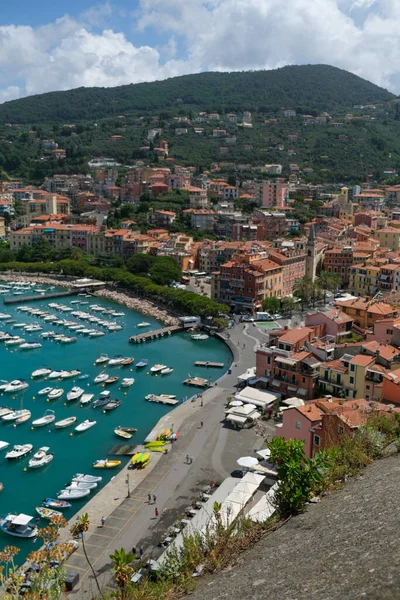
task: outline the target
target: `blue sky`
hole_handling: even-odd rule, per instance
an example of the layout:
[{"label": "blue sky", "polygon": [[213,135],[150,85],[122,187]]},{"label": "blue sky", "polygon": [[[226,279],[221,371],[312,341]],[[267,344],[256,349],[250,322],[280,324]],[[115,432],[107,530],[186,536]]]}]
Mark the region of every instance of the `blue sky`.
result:
[{"label": "blue sky", "polygon": [[0,102],[38,93],[84,86],[112,86],[159,79],[206,70],[223,71],[276,68],[289,64],[326,63],[348,70],[395,92],[400,93],[400,0],[261,0],[68,0],[0,0]]}]

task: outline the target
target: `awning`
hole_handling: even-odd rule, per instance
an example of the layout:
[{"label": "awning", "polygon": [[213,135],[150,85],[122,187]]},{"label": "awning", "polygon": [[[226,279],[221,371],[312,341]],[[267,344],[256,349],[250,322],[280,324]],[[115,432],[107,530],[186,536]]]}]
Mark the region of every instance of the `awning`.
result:
[{"label": "awning", "polygon": [[280,387],[280,383],[279,381],[274,379],[271,384],[272,386],[276,387]]},{"label": "awning", "polygon": [[256,383],[260,382],[267,383],[269,382],[269,378],[267,377],[255,377],[250,379],[249,378],[248,382],[250,385],[254,385]]},{"label": "awning", "polygon": [[292,385],[288,385],[288,388],[287,386],[288,391],[295,392],[297,391],[297,386]]},{"label": "awning", "polygon": [[275,359],[276,362],[280,362],[287,365],[294,366],[296,365],[296,361],[292,359],[276,356]]},{"label": "awning", "polygon": [[308,392],[307,390],[302,388],[298,388],[297,393],[303,396],[305,396],[309,393]]},{"label": "awning", "polygon": [[227,421],[230,421],[234,423],[241,424],[245,424],[247,420],[247,417],[242,417],[235,415],[228,415],[226,418]]}]

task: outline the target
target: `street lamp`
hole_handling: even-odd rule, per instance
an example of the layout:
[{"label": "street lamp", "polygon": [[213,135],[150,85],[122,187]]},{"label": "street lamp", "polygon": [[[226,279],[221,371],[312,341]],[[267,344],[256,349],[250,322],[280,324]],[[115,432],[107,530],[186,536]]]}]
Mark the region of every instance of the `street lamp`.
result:
[{"label": "street lamp", "polygon": [[127,486],[127,497],[130,498],[130,494],[129,477],[129,473],[127,473],[127,476],[125,482]]}]

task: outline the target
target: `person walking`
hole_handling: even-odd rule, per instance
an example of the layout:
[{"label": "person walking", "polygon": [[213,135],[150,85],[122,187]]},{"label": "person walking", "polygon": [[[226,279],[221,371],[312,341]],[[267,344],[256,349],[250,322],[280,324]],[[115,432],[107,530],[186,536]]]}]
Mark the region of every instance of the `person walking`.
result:
[{"label": "person walking", "polygon": [[144,553],[143,547],[141,545],[139,549],[139,554],[140,558],[142,558]]},{"label": "person walking", "polygon": [[156,503],[157,498],[156,494],[153,494],[153,502]]},{"label": "person walking", "polygon": [[148,495],[148,502],[150,505],[152,498],[152,497],[150,493]]},{"label": "person walking", "polygon": [[201,396],[201,403],[200,404],[202,408],[203,406],[203,399]]},{"label": "person walking", "polygon": [[200,426],[202,429],[204,424],[203,421],[200,422]]},{"label": "person walking", "polygon": [[157,506],[155,509],[155,517],[157,518],[159,516],[159,512]]},{"label": "person walking", "polygon": [[188,454],[186,456],[186,463],[189,464],[190,464],[190,458]]},{"label": "person walking", "polygon": [[133,545],[131,552],[136,558],[137,550],[135,546],[134,546]]},{"label": "person walking", "polygon": [[105,518],[103,515],[101,518],[101,527],[104,527],[105,523]]}]

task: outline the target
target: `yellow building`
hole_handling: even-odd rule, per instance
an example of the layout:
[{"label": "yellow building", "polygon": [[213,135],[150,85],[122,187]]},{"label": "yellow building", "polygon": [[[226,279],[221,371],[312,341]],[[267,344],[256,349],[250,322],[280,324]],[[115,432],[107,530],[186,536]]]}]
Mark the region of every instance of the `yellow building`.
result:
[{"label": "yellow building", "polygon": [[386,227],[388,228],[379,229],[374,233],[374,237],[380,242],[380,246],[385,248],[389,248],[394,251],[400,250],[400,230],[396,228],[390,227]]},{"label": "yellow building", "polygon": [[364,398],[365,382],[367,368],[371,367],[375,363],[376,357],[372,356],[359,354],[354,356],[345,354],[341,358],[320,364],[319,384],[324,393],[343,398],[350,399]]},{"label": "yellow building", "polygon": [[397,315],[397,311],[391,305],[381,302],[370,300],[366,298],[358,298],[347,300],[335,302],[335,305],[348,315],[354,319],[354,324],[363,329],[367,329],[373,326],[376,321],[392,317]]},{"label": "yellow building", "polygon": [[359,264],[357,265],[353,265],[348,269],[349,277],[349,291],[355,295],[362,296],[372,296],[377,292],[378,288],[380,271],[380,267],[369,265]]}]

